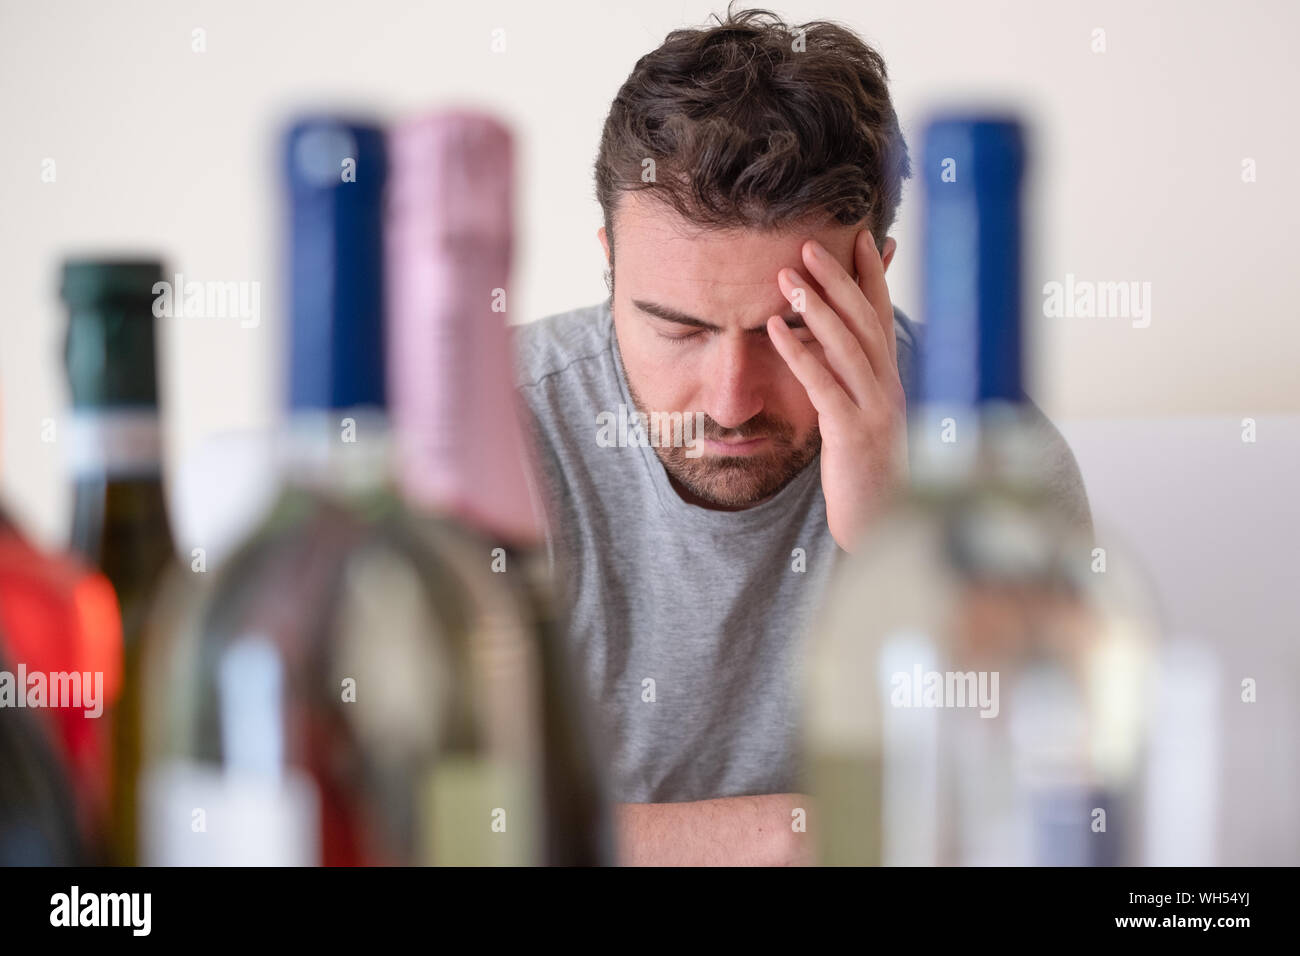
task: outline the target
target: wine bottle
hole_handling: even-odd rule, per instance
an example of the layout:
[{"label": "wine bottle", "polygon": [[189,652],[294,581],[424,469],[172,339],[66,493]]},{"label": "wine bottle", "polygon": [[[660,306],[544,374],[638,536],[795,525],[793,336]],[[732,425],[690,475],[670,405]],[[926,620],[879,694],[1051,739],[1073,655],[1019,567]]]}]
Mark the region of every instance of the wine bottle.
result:
[{"label": "wine bottle", "polygon": [[[108,829],[109,737],[104,719],[120,691],[121,625],[113,589],[105,577],[68,556],[42,553],[32,546],[0,509],[0,659],[0,818],[0,858],[7,862],[82,864],[104,861]],[[44,686],[44,694],[28,699],[36,681]]]},{"label": "wine bottle", "polygon": [[526,646],[502,632],[493,646],[477,639],[484,626],[473,583],[447,557],[457,546],[436,546],[401,504],[392,483],[387,414],[382,266],[384,190],[388,160],[383,133],[373,126],[324,117],[300,121],[287,134],[284,153],[290,224],[289,411],[281,440],[285,485],[266,520],[207,580],[171,593],[146,665],[149,759],[142,817],[145,860],[160,864],[502,864],[540,860],[537,720]]},{"label": "wine bottle", "polygon": [[[507,298],[513,250],[513,143],[509,129],[488,114],[449,110],[403,123],[391,134],[392,170],[387,225],[391,395],[401,490],[414,510],[443,520],[427,524],[430,541],[473,582],[480,613],[488,623],[478,639],[492,644],[525,640],[541,674],[546,863],[553,865],[599,865],[613,861],[610,809],[596,764],[593,727],[571,677],[574,671],[561,643],[543,539],[541,507],[534,489],[535,466],[517,408]],[[447,522],[469,532],[448,549]]]},{"label": "wine bottle", "polygon": [[921,357],[922,402],[909,416],[910,486],[838,567],[810,641],[806,667],[805,755],[814,814],[809,826],[823,864],[996,864],[1081,865],[1133,863],[1142,859],[1141,809],[1158,627],[1142,576],[1111,542],[1099,549],[1088,529],[1055,507],[1042,481],[1043,421],[1024,396],[1021,336],[1021,182],[1025,156],[1022,128],[1015,120],[980,115],[936,118],[926,129],[923,149],[926,202],[924,242],[925,340]]},{"label": "wine bottle", "polygon": [[112,859],[121,866],[134,863],[137,776],[139,771],[139,653],[146,617],[163,573],[175,555],[162,479],[154,300],[165,270],[158,261],[73,259],[63,265],[61,293],[69,314],[65,353],[73,407],[68,440],[74,495],[70,547],[106,575],[115,590],[122,617],[123,675],[121,695],[109,720],[114,745],[111,778]]},{"label": "wine bottle", "polygon": [[[87,861],[82,843],[66,764],[58,755],[51,731],[50,722],[43,720],[39,712],[6,705],[0,712],[0,866],[53,866],[84,865]],[[6,641],[0,632],[0,675],[12,675],[14,671],[3,652]]]}]

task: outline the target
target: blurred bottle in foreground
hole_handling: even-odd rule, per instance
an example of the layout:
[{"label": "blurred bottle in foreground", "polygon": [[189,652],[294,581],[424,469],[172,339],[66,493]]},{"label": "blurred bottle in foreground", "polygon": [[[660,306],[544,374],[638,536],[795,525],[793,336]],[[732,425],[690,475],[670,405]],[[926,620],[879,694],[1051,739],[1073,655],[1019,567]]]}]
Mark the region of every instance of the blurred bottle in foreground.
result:
[{"label": "blurred bottle in foreground", "polygon": [[474,552],[434,545],[391,487],[385,372],[382,199],[388,167],[383,134],[378,128],[323,118],[301,122],[288,133],[284,156],[289,187],[291,295],[288,417],[281,442],[286,480],[281,494],[264,524],[216,570],[170,589],[161,606],[146,668],[149,767],[141,817],[146,861],[158,864],[504,864],[537,862],[541,857],[540,754],[528,649],[505,632],[491,649],[480,647],[481,616],[474,579],[459,568]]},{"label": "blurred bottle in foreground", "polygon": [[65,355],[73,408],[67,443],[74,486],[74,504],[70,543],[73,550],[104,573],[115,589],[122,616],[123,656],[121,695],[108,720],[112,737],[110,858],[119,865],[134,864],[136,787],[140,761],[139,656],[145,621],[163,573],[175,556],[162,479],[161,429],[159,420],[156,327],[153,305],[164,270],[160,261],[75,259],[63,265],[61,293],[69,313]]},{"label": "blurred bottle in foreground", "polygon": [[[594,736],[556,630],[553,596],[539,518],[542,509],[530,485],[534,462],[516,408],[512,343],[507,322],[507,294],[513,253],[513,143],[508,128],[484,114],[452,111],[406,122],[390,136],[392,162],[387,229],[391,396],[398,454],[397,472],[403,493],[415,511],[444,519],[422,524],[429,542],[473,584],[468,594],[482,623],[474,642],[475,652],[502,661],[525,654],[540,695],[544,861],[552,865],[596,865],[613,862],[611,821],[594,755]],[[492,711],[522,713],[518,707],[494,705]]]},{"label": "blurred bottle in foreground", "polygon": [[38,552],[0,509],[0,865],[81,865],[103,861],[108,825],[108,771],[110,752],[105,716],[116,697],[120,685],[121,634],[118,608],[111,585],[103,576],[69,558]]},{"label": "blurred bottle in foreground", "polygon": [[865,534],[860,548],[839,567],[810,644],[806,678],[806,754],[820,862],[827,864],[1092,865],[1140,863],[1152,683],[1156,670],[1155,618],[1143,583],[1115,548],[1097,549],[1090,535],[1053,506],[1041,479],[1042,427],[1023,392],[1020,300],[1022,132],[1016,121],[976,116],[939,119],[927,126],[924,143],[926,344],[922,352],[922,407],[912,409],[909,437],[911,493]]},{"label": "blurred bottle in foreground", "polygon": [[[0,866],[48,866],[85,865],[88,861],[82,839],[66,763],[56,749],[49,724],[38,711],[19,709],[6,700],[0,713]],[[4,652],[4,635],[0,633],[0,675],[14,675],[18,669],[12,666]],[[6,693],[0,688],[0,700]]]}]

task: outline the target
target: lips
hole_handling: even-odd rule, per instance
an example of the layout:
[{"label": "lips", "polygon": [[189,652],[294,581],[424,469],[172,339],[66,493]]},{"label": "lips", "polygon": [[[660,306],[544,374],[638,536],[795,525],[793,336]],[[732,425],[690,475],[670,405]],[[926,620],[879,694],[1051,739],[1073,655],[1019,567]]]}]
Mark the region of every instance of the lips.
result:
[{"label": "lips", "polygon": [[766,440],[768,436],[759,436],[740,440],[706,439],[708,443],[716,449],[720,449],[732,452],[740,452],[756,448]]}]

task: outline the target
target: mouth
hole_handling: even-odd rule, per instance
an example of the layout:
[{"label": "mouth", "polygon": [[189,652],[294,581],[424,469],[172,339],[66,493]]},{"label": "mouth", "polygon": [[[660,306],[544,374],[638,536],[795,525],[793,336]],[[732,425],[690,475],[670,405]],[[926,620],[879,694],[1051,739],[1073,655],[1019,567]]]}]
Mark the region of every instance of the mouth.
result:
[{"label": "mouth", "polygon": [[761,436],[755,438],[739,440],[704,439],[707,448],[715,454],[730,455],[743,455],[753,453],[763,446],[769,440],[767,436]]}]

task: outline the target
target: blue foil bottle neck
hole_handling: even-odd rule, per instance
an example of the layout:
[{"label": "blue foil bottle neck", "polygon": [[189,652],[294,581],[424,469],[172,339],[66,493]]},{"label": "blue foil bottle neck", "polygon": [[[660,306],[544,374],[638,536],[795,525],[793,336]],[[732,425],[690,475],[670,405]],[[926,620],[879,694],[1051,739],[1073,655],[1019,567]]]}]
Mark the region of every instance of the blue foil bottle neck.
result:
[{"label": "blue foil bottle neck", "polygon": [[283,160],[289,210],[288,256],[290,277],[288,403],[291,412],[361,407],[386,408],[383,276],[383,196],[388,167],[383,133],[380,127],[328,117],[312,117],[295,122],[284,138]]},{"label": "blue foil bottle neck", "polygon": [[1024,135],[1019,121],[1003,117],[973,115],[936,118],[927,125],[924,136],[923,157],[925,203],[923,269],[923,295],[926,330],[920,365],[920,390],[924,403],[951,408],[983,406],[992,402],[1018,403],[1024,400],[1021,319],[1021,190],[1025,161]]}]

